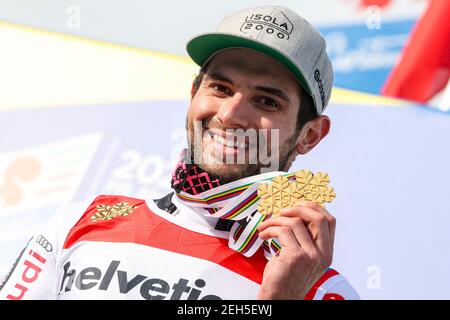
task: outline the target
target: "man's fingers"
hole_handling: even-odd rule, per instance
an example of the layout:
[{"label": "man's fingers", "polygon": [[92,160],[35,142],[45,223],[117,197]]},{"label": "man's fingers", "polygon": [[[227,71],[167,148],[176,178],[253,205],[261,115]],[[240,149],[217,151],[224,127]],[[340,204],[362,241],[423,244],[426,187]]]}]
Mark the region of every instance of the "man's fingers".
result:
[{"label": "man's fingers", "polygon": [[328,223],[329,219],[327,216],[309,207],[305,206],[295,206],[291,208],[280,210],[280,215],[283,216],[292,218],[297,217],[302,219],[307,224],[307,228],[311,234],[313,241],[317,246],[321,253],[325,255],[330,255],[333,251],[333,245],[334,229],[336,228]]},{"label": "man's fingers", "polygon": [[295,250],[300,250],[301,246],[294,235],[291,229],[287,227],[277,226],[270,226],[265,229],[259,233],[259,237],[264,240],[267,240],[271,238],[278,238],[283,248]]},{"label": "man's fingers", "polygon": [[261,224],[259,230],[261,232],[267,229],[267,228],[276,226],[279,227],[286,227],[291,229],[293,234],[300,245],[305,251],[311,252],[316,249],[312,239],[301,218],[297,217],[289,218],[291,217],[275,217],[267,220]]},{"label": "man's fingers", "polygon": [[314,202],[311,202],[301,201],[296,205],[305,206],[311,208],[323,214],[327,217],[328,225],[329,225],[330,235],[332,248],[334,247],[334,243],[336,226],[336,221],[335,217],[328,212],[324,207]]}]

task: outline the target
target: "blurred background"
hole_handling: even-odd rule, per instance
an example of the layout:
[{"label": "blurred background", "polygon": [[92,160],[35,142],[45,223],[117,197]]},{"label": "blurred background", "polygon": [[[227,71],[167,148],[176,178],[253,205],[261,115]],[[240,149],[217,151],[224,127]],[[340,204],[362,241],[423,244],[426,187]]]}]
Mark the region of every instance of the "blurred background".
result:
[{"label": "blurred background", "polygon": [[[153,199],[170,192],[170,175],[180,151],[186,144],[184,124],[192,81],[198,70],[185,53],[185,44],[194,35],[214,30],[224,16],[242,8],[275,3],[271,1],[242,0],[212,3],[205,0],[181,1],[107,0],[38,0],[0,0],[0,280],[5,275],[33,232],[64,204],[95,197],[100,194],[118,194]],[[450,262],[449,147],[450,125],[450,0],[297,0],[276,2],[298,12],[315,25],[327,40],[327,50],[333,62],[335,74],[333,94],[326,112],[332,119],[331,134],[312,153],[297,159],[291,170],[305,168],[329,173],[338,198],[327,208],[338,218],[334,266],[346,276],[364,299],[449,299],[450,280],[446,275]]]}]

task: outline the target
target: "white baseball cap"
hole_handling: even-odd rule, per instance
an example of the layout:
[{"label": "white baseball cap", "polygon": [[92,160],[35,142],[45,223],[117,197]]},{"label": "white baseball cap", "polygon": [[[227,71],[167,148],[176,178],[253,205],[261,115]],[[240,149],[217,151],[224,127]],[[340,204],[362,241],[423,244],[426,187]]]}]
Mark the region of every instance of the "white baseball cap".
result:
[{"label": "white baseball cap", "polygon": [[277,60],[291,71],[302,87],[312,98],[319,115],[324,111],[330,98],[333,80],[333,70],[331,61],[326,52],[326,44],[324,38],[313,26],[297,13],[287,8],[280,6],[261,6],[238,11],[224,18],[215,32],[207,33],[196,36],[187,43],[187,52],[196,64],[201,66],[219,51],[227,48],[240,47],[252,49],[265,54]]}]

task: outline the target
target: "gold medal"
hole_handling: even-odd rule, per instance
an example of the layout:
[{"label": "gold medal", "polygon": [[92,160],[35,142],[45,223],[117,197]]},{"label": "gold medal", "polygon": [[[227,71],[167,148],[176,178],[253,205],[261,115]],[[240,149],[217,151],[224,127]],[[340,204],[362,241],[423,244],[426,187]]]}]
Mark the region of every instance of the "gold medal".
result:
[{"label": "gold medal", "polygon": [[268,215],[277,216],[282,208],[286,208],[293,207],[299,200],[315,202],[323,206],[326,203],[330,203],[336,196],[334,189],[328,186],[330,179],[327,173],[320,172],[313,174],[308,170],[300,170],[295,173],[295,181],[290,181],[284,176],[278,176],[273,179],[271,183],[266,183],[259,186],[258,191],[258,195],[260,198],[258,206],[258,211],[264,215]]}]

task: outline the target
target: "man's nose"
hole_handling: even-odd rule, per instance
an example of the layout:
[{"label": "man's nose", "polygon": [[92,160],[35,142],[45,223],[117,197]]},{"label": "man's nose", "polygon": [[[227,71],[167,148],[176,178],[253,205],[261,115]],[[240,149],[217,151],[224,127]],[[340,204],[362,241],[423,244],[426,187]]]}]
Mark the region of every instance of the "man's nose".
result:
[{"label": "man's nose", "polygon": [[224,101],[219,110],[217,116],[223,125],[228,128],[245,128],[248,126],[249,106],[246,100],[244,95],[242,93],[236,92],[233,96]]}]

